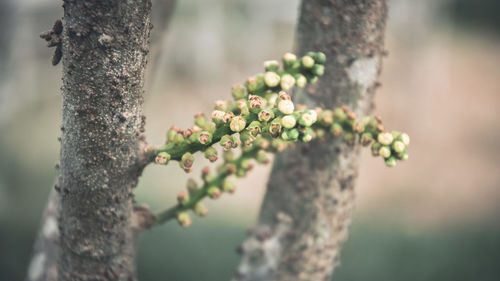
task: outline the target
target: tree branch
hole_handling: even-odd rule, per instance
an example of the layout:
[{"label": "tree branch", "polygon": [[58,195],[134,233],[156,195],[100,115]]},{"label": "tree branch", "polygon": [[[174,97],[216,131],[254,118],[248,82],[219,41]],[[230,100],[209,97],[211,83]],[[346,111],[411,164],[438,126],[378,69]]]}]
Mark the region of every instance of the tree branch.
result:
[{"label": "tree branch", "polygon": [[[243,251],[243,258],[233,280],[279,280],[283,281],[306,280],[328,280],[338,262],[340,248],[347,237],[347,229],[350,222],[354,203],[354,184],[357,177],[359,146],[348,146],[337,140],[331,143],[298,144],[295,149],[286,151],[277,155],[260,214],[258,228],[264,228],[269,230],[267,238],[258,243],[254,233],[243,245],[253,242],[255,248],[261,249],[259,255],[255,255],[255,251]],[[316,86],[310,87],[304,92],[298,92],[294,100],[312,106],[334,107],[343,104],[347,105],[355,111],[358,116],[365,116],[372,110],[374,92],[379,85],[378,78],[384,53],[383,41],[387,11],[387,0],[358,1],[338,0],[312,0],[302,2],[296,40],[298,53],[302,54],[309,50],[323,51],[329,57],[325,67],[325,75]],[[279,231],[281,222],[278,218],[287,216],[293,223],[287,232]],[[265,244],[274,241],[272,247]]]}]

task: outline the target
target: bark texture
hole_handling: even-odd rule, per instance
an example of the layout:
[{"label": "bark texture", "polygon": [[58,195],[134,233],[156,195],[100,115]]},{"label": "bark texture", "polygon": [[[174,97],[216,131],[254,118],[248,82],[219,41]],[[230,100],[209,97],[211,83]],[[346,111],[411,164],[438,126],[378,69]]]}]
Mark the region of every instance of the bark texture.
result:
[{"label": "bark texture", "polygon": [[141,147],[143,142],[144,118],[141,114],[142,108],[145,66],[147,61],[151,4],[150,0],[125,1],[117,0],[101,1],[97,0],[75,1],[65,0],[64,5],[62,48],[63,76],[63,115],[59,189],[61,206],[59,220],[60,235],[59,280],[135,280],[135,236],[131,226],[133,207],[133,190],[143,169]]},{"label": "bark texture", "polygon": [[[355,199],[354,186],[358,168],[359,145],[349,146],[338,140],[322,143],[298,144],[295,148],[277,155],[259,217],[259,224],[241,248],[243,255],[242,263],[236,272],[234,280],[271,280],[288,281],[301,280],[305,281],[330,280],[334,267],[338,265],[340,247],[346,239]],[[374,93],[379,84],[378,79],[384,54],[384,34],[388,8],[386,0],[310,0],[301,2],[301,12],[296,34],[297,54],[302,55],[309,51],[323,51],[326,55],[325,74],[317,84],[311,86],[305,91],[296,93],[294,101],[312,106],[333,107],[345,105],[353,109],[360,117],[372,112]]]}]

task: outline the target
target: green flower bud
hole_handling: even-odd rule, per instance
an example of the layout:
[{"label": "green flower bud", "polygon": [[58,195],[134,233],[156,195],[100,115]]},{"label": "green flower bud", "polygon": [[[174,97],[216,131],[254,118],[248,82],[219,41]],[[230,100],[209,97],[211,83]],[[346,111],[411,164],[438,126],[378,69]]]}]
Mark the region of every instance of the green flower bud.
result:
[{"label": "green flower bud", "polygon": [[206,144],[212,141],[212,136],[209,132],[205,131],[202,131],[199,136],[198,139],[199,143],[204,144]]},{"label": "green flower bud", "polygon": [[325,130],[321,128],[317,128],[316,131],[316,135],[318,138],[322,138],[326,135],[326,131]]},{"label": "green flower bud", "polygon": [[250,159],[243,159],[240,164],[240,167],[246,171],[248,171],[252,169],[253,167],[252,163],[251,163]]},{"label": "green flower bud", "polygon": [[237,177],[241,178],[245,176],[246,175],[246,171],[243,169],[237,169],[236,174]]},{"label": "green flower bud", "polygon": [[296,118],[292,115],[287,115],[281,118],[281,123],[284,128],[291,128],[295,127],[296,123]]},{"label": "green flower bud", "polygon": [[297,140],[299,136],[299,132],[298,130],[294,128],[295,129],[288,129],[283,131],[281,137],[282,135],[282,139],[286,140],[295,141]]},{"label": "green flower bud", "polygon": [[313,67],[315,63],[314,59],[311,57],[306,55],[301,58],[301,64],[303,67],[308,69]]},{"label": "green flower bud", "polygon": [[187,152],[182,155],[181,160],[179,163],[180,167],[186,171],[186,172],[190,172],[192,170],[192,166],[194,161],[194,157],[191,153]]},{"label": "green flower bud", "polygon": [[376,142],[374,142],[371,147],[371,151],[373,156],[377,156],[379,155],[379,151],[382,146],[380,143]]},{"label": "green flower bud", "polygon": [[267,100],[266,104],[270,107],[274,107],[278,98],[278,94],[274,93],[267,93],[265,96],[266,102]]},{"label": "green flower bud", "polygon": [[272,88],[278,86],[280,83],[280,76],[275,72],[269,71],[265,73],[264,78],[265,83],[268,87]]},{"label": "green flower bud", "polygon": [[166,152],[162,152],[158,153],[155,159],[155,163],[161,165],[166,165],[169,161],[171,159],[171,155]]},{"label": "green flower bud", "polygon": [[220,197],[221,193],[221,190],[216,186],[210,186],[207,188],[207,192],[208,196],[212,198],[212,199],[216,199]]},{"label": "green flower bud", "polygon": [[342,132],[343,132],[343,128],[342,127],[339,123],[335,122],[335,124],[334,122],[331,128],[331,131],[333,135],[333,136],[337,137],[338,135],[339,137]]},{"label": "green flower bud", "polygon": [[308,142],[312,140],[313,138],[313,130],[310,128],[306,128],[306,129],[303,134],[302,137],[302,141],[304,142]]},{"label": "green flower bud", "polygon": [[355,141],[355,135],[353,133],[349,132],[348,132],[344,134],[344,141],[349,145],[353,145]]},{"label": "green flower bud", "polygon": [[213,134],[215,132],[216,128],[216,124],[212,122],[208,122],[205,127],[204,129],[209,132]]},{"label": "green flower bud", "polygon": [[275,60],[268,60],[270,61],[265,61],[264,64],[265,71],[272,71],[277,72],[279,69],[279,62]]},{"label": "green flower bud", "polygon": [[312,68],[312,70],[313,74],[314,74],[318,76],[322,76],[324,73],[324,66],[320,64],[315,64]]},{"label": "green flower bud", "polygon": [[239,132],[243,130],[244,129],[246,125],[246,121],[241,116],[237,116],[233,118],[232,119],[230,123],[230,129],[234,132]]},{"label": "green flower bud", "polygon": [[262,110],[258,113],[258,117],[259,121],[263,122],[267,122],[273,118],[274,118],[274,114],[273,111],[265,109],[263,110]]},{"label": "green flower bud", "polygon": [[403,142],[401,141],[394,141],[393,145],[392,143],[392,148],[393,148],[395,152],[400,153],[402,153],[405,149],[406,148]]},{"label": "green flower bud", "polygon": [[402,133],[399,137],[398,139],[400,139],[406,147],[407,146],[410,144],[410,138],[408,134],[404,133]]},{"label": "green flower bud", "polygon": [[175,138],[175,137],[177,134],[176,130],[170,129],[167,132],[167,141],[169,142],[173,142]]},{"label": "green flower bud", "polygon": [[326,55],[322,52],[317,52],[312,56],[316,63],[320,64],[324,64],[326,61]]},{"label": "green flower bud", "polygon": [[396,158],[392,157],[387,158],[385,159],[385,163],[387,167],[392,167],[396,166],[397,162],[396,164]]},{"label": "green flower bud", "polygon": [[224,151],[223,154],[223,158],[225,162],[230,162],[234,160],[235,158],[234,153],[232,151],[228,150],[229,151]]},{"label": "green flower bud", "polygon": [[282,59],[284,68],[287,69],[294,67],[297,61],[297,58],[295,54],[289,52],[284,54]]},{"label": "green flower bud", "polygon": [[271,144],[274,149],[278,152],[282,151],[287,148],[288,144],[284,141],[282,139],[276,138],[274,139],[273,139]]},{"label": "green flower bud", "polygon": [[377,137],[378,142],[379,142],[383,145],[390,145],[393,141],[394,139],[391,133],[379,133]]},{"label": "green flower bud", "polygon": [[278,104],[278,109],[284,114],[292,114],[294,111],[294,105],[292,101],[290,100],[281,100]]},{"label": "green flower bud", "polygon": [[282,127],[281,122],[281,118],[276,118],[272,120],[269,126],[269,131],[272,137],[278,137],[280,134]]},{"label": "green flower bud", "polygon": [[178,193],[177,198],[179,205],[184,206],[188,204],[190,199],[189,195],[187,191],[183,190]]},{"label": "green flower bud", "polygon": [[184,212],[179,212],[177,215],[177,219],[181,226],[186,227],[190,226],[192,223],[192,221],[188,213]]},{"label": "green flower bud", "polygon": [[282,75],[280,85],[282,89],[286,91],[287,90],[291,89],[295,84],[295,79],[292,75],[288,74]]},{"label": "green flower bud", "polygon": [[364,125],[358,122],[353,122],[353,126],[352,124],[353,131],[359,133],[363,133],[365,129]]},{"label": "green flower bud", "polygon": [[196,203],[193,207],[193,210],[195,214],[199,216],[204,217],[208,214],[208,210],[204,205],[200,203]]},{"label": "green flower bud", "polygon": [[262,124],[258,121],[252,121],[248,127],[248,129],[251,135],[255,137],[261,133]]},{"label": "green flower bud", "polygon": [[255,137],[251,135],[252,134],[248,131],[244,131],[240,133],[240,139],[242,143],[246,146],[248,146],[252,144],[255,139]]},{"label": "green flower bud", "polygon": [[178,133],[175,136],[173,142],[175,146],[180,145],[184,143],[185,141],[185,139],[183,135]]},{"label": "green flower bud", "polygon": [[382,146],[379,150],[378,153],[381,157],[385,158],[389,158],[391,156],[391,152],[390,148],[386,146]]},{"label": "green flower bud", "polygon": [[265,151],[263,150],[259,150],[256,155],[256,161],[261,164],[265,164],[269,163],[269,159],[268,159]]},{"label": "green flower bud", "polygon": [[260,74],[259,75],[252,77],[248,77],[245,84],[246,84],[247,90],[250,92],[256,92],[263,89],[265,85],[264,76]]},{"label": "green flower bud", "polygon": [[210,146],[204,151],[204,155],[210,162],[214,162],[218,159],[218,155],[217,151],[214,147]]},{"label": "green flower bud", "polygon": [[332,124],[333,122],[333,111],[329,110],[323,110],[320,115],[319,120],[324,124]]},{"label": "green flower bud", "polygon": [[363,146],[367,146],[371,144],[374,140],[372,133],[366,132],[361,135],[361,143]]},{"label": "green flower bud", "polygon": [[398,154],[400,160],[406,161],[409,157],[409,155],[407,151],[408,150],[404,150],[403,152]]},{"label": "green flower bud", "polygon": [[235,192],[235,185],[230,181],[226,179],[225,179],[222,184],[222,189],[224,192],[233,193]]},{"label": "green flower bud", "polygon": [[232,95],[235,100],[244,99],[246,98],[245,88],[241,85],[239,84],[232,87]]},{"label": "green flower bud", "polygon": [[307,84],[307,80],[305,76],[301,74],[298,74],[295,78],[297,87],[302,88],[304,88],[306,85]]},{"label": "green flower bud", "polygon": [[191,178],[187,181],[186,187],[190,194],[192,194],[198,190],[198,186],[195,180]]},{"label": "green flower bud", "polygon": [[303,126],[308,127],[312,126],[317,120],[317,115],[316,111],[312,110],[305,110],[301,115],[299,120],[299,124]]},{"label": "green flower bud", "polygon": [[340,108],[336,108],[334,111],[334,121],[341,122],[347,119],[347,114]]}]

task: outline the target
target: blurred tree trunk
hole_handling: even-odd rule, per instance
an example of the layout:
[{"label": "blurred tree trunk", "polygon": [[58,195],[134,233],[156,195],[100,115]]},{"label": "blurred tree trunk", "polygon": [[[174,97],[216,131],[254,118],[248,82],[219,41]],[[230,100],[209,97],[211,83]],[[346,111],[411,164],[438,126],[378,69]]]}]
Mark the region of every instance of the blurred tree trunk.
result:
[{"label": "blurred tree trunk", "polygon": [[[330,280],[334,268],[338,263],[340,247],[347,238],[347,229],[350,222],[355,198],[354,186],[358,168],[359,145],[349,146],[338,140],[325,143],[299,144],[293,149],[280,153],[276,158],[260,214],[258,225],[240,248],[243,257],[234,279],[250,281],[278,280],[282,281],[307,280]],[[378,79],[384,54],[384,33],[388,7],[387,0],[308,0],[303,0],[301,5],[296,37],[296,48],[299,55],[304,55],[308,51],[323,51],[326,55],[325,74],[318,83],[295,95],[297,103],[330,108],[346,104],[360,116],[367,115],[372,110],[374,93],[379,84]]]}]

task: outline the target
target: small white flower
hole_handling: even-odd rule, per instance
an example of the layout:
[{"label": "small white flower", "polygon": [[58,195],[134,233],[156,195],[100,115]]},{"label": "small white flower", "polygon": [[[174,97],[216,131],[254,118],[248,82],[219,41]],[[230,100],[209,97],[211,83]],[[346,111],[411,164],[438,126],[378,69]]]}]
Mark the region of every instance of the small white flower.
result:
[{"label": "small white flower", "polygon": [[266,72],[264,76],[264,80],[267,86],[273,88],[271,87],[276,87],[280,82],[280,77],[276,72],[268,71],[270,72]]},{"label": "small white flower", "polygon": [[281,77],[281,81],[280,85],[283,90],[287,90],[291,88],[295,85],[295,79],[292,75],[288,74],[286,74]]},{"label": "small white flower", "polygon": [[380,142],[383,145],[390,145],[393,141],[394,139],[392,134],[387,132],[385,133],[380,133],[377,138],[379,143]]},{"label": "small white flower", "polygon": [[296,121],[295,117],[291,115],[286,115],[288,116],[284,116],[281,120],[281,124],[286,128],[292,128],[296,125]]}]

